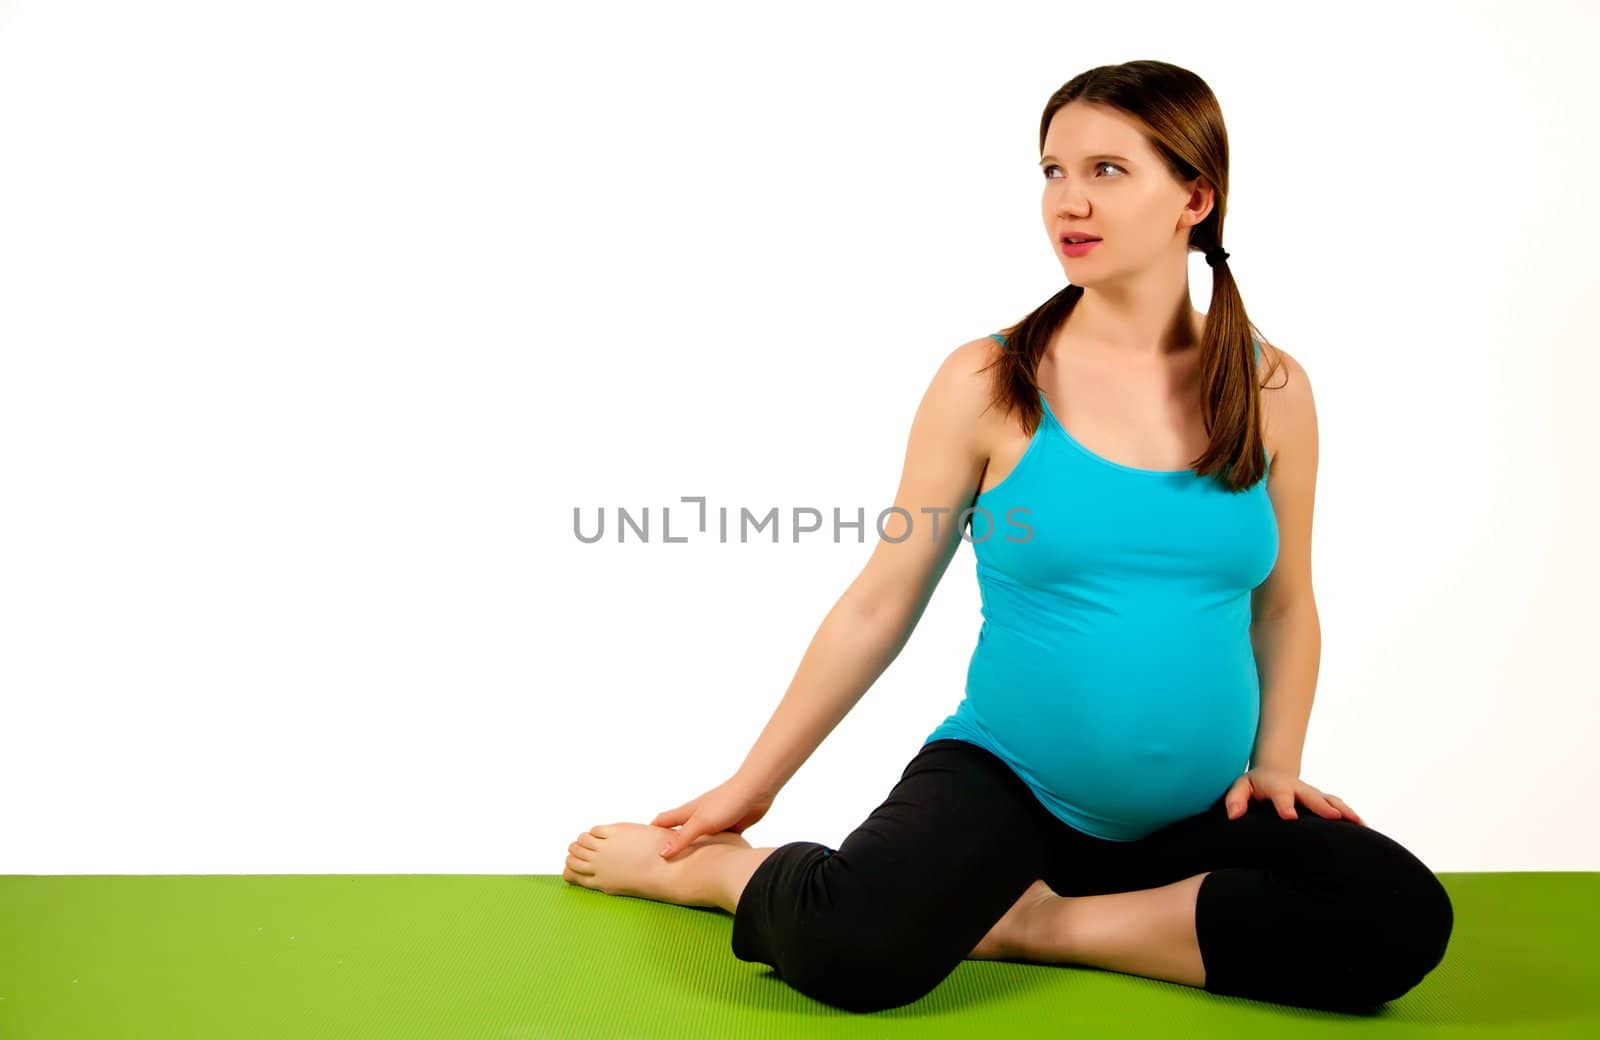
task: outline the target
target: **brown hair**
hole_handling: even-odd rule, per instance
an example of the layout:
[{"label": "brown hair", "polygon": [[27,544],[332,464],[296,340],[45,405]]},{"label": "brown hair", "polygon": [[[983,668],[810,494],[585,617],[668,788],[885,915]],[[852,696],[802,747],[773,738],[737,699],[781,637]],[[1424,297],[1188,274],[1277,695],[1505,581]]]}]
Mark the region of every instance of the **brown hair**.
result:
[{"label": "brown hair", "polygon": [[[1154,149],[1178,180],[1204,177],[1215,189],[1214,206],[1206,218],[1190,230],[1190,249],[1203,252],[1220,247],[1228,187],[1228,138],[1217,100],[1205,82],[1189,70],[1161,61],[1141,60],[1090,69],[1068,81],[1049,98],[1040,122],[1040,154],[1052,117],[1061,107],[1078,100],[1115,109],[1137,121]],[[1213,288],[1201,342],[1202,416],[1211,440],[1206,451],[1189,465],[1200,476],[1212,476],[1232,491],[1253,487],[1266,473],[1266,452],[1262,434],[1254,342],[1257,333],[1246,314],[1240,291],[1224,261],[1213,267]],[[1043,417],[1036,371],[1051,336],[1082,296],[1084,288],[1070,283],[1013,326],[1001,330],[1006,340],[997,375],[994,405],[1019,412],[1030,437]]]}]

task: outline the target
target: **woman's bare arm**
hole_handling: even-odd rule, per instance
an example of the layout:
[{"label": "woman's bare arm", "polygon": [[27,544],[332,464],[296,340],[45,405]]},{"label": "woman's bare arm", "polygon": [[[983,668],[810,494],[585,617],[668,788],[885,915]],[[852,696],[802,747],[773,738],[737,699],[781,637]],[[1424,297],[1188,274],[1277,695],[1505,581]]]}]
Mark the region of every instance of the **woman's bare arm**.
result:
[{"label": "woman's bare arm", "polygon": [[962,540],[957,518],[971,504],[989,456],[986,413],[991,397],[991,376],[980,369],[994,358],[995,342],[987,337],[954,349],[940,366],[920,402],[910,430],[902,475],[894,502],[910,519],[891,512],[884,521],[885,537],[879,539],[864,568],[827,614],[811,641],[788,688],[736,775],[753,789],[774,797],[903,649]]}]

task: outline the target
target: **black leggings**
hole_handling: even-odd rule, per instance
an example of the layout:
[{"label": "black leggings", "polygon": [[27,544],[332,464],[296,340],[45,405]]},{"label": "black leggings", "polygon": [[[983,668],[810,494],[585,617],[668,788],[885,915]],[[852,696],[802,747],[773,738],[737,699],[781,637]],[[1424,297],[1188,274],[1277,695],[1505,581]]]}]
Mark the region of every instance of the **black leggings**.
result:
[{"label": "black leggings", "polygon": [[1209,871],[1198,891],[1195,920],[1207,991],[1318,1009],[1361,1012],[1406,993],[1442,960],[1453,926],[1453,906],[1437,877],[1402,845],[1361,823],[1321,817],[1297,801],[1297,819],[1283,819],[1271,800],[1252,800],[1245,815],[1229,821],[1223,801],[1136,841],[1117,842],[1086,835],[1053,816],[1002,759],[964,740],[938,740],[921,747],[886,800],[835,850],[808,841],[779,845],[752,874],[734,913],[731,948],[738,959],[768,964],[794,989],[837,1008],[865,1012],[897,1007],[923,997],[949,975],[1036,878],[1064,897],[1154,888]]}]

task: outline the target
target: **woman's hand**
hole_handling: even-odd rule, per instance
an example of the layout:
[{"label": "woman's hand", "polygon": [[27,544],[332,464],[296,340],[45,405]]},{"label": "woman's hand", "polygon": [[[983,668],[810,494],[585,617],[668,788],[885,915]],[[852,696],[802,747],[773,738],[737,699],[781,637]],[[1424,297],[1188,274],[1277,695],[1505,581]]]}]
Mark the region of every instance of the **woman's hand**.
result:
[{"label": "woman's hand", "polygon": [[1249,770],[1238,778],[1224,796],[1228,820],[1237,819],[1244,814],[1251,800],[1272,800],[1284,819],[1297,819],[1295,803],[1297,798],[1319,815],[1328,818],[1346,818],[1366,827],[1365,822],[1337,796],[1325,794],[1287,771],[1257,767]]},{"label": "woman's hand", "polygon": [[738,834],[762,819],[773,803],[775,794],[752,786],[738,775],[696,798],[677,807],[657,814],[651,826],[677,828],[677,832],[660,854],[664,858],[668,859],[703,835],[726,831]]}]

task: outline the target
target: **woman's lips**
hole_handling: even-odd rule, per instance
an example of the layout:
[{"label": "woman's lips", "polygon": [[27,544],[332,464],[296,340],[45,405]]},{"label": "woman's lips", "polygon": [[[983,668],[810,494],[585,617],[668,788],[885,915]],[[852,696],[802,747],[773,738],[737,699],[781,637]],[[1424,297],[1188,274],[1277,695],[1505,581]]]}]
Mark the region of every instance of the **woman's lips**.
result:
[{"label": "woman's lips", "polygon": [[1077,243],[1073,243],[1062,240],[1061,247],[1063,253],[1070,257],[1081,257],[1087,254],[1094,246],[1098,245],[1101,240],[1097,239]]}]

